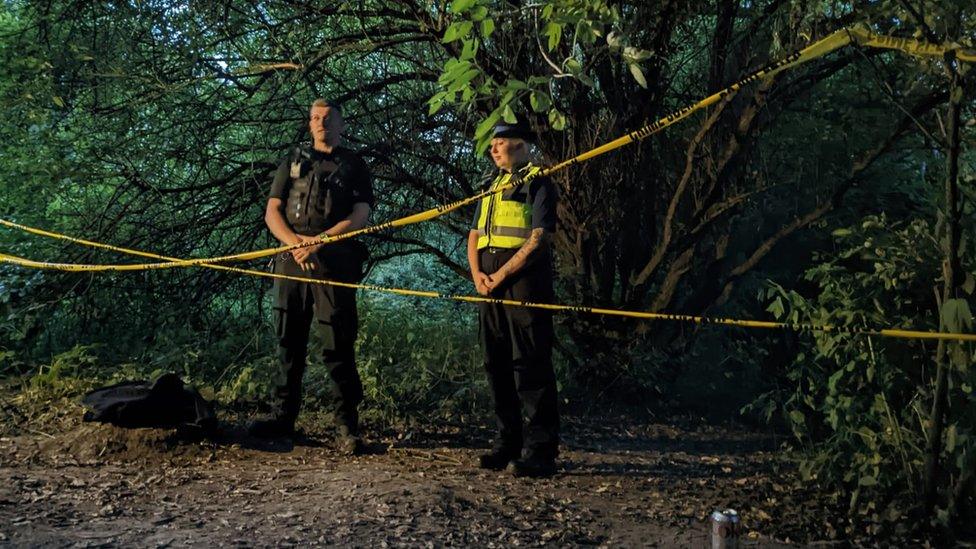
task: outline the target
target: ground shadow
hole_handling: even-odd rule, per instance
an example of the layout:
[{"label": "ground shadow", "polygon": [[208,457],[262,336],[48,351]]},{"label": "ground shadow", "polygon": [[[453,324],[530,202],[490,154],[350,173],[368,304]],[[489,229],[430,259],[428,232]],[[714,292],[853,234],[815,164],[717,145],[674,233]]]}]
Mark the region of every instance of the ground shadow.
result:
[{"label": "ground shadow", "polygon": [[[207,437],[208,441],[219,446],[238,446],[245,449],[273,453],[288,453],[298,448],[312,448],[335,449],[335,440],[333,436],[316,433],[308,433],[301,430],[296,431],[293,435],[267,438],[256,437],[248,433],[246,426],[236,422],[221,422],[216,431]],[[386,453],[386,445],[376,442],[371,442],[367,440],[360,455],[382,455]]]}]

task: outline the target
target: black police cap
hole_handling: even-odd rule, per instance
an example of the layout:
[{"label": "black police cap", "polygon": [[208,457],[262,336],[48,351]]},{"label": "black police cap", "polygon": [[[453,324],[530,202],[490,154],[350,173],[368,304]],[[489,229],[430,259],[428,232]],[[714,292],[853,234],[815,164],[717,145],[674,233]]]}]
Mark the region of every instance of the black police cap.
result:
[{"label": "black police cap", "polygon": [[519,138],[527,141],[534,142],[537,140],[537,136],[532,130],[527,121],[521,117],[517,117],[515,124],[509,123],[503,120],[495,125],[492,138]]}]

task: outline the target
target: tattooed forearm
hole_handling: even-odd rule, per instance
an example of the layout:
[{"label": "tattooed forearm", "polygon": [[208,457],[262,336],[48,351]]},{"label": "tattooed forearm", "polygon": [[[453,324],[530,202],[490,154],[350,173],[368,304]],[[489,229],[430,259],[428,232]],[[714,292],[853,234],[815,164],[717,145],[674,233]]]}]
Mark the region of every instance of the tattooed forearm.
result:
[{"label": "tattooed forearm", "polygon": [[542,228],[534,228],[529,237],[518,250],[498,271],[503,276],[508,276],[518,271],[531,262],[541,254],[537,253],[548,245],[551,236]]}]

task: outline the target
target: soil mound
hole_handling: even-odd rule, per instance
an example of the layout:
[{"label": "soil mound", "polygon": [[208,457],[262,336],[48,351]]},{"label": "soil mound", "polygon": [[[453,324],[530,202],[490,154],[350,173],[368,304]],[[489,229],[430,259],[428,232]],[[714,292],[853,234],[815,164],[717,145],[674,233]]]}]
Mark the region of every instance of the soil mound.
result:
[{"label": "soil mound", "polygon": [[74,429],[38,442],[35,456],[26,456],[52,463],[86,465],[110,462],[156,462],[162,460],[194,460],[211,456],[214,449],[214,444],[177,429],[156,429],[148,428],[128,429],[105,424],[82,424]]}]

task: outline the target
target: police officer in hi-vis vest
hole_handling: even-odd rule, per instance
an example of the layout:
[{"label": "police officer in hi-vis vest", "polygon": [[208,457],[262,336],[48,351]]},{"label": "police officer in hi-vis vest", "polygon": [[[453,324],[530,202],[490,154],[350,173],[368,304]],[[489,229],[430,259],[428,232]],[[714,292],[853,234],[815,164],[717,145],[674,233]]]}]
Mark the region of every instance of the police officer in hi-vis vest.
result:
[{"label": "police officer in hi-vis vest", "polygon": [[[274,394],[273,416],[252,422],[250,432],[258,437],[291,436],[302,402],[302,379],[308,355],[328,371],[339,450],[349,454],[361,453],[363,447],[358,428],[358,406],[364,394],[354,357],[354,344],[357,336],[358,320],[355,289],[277,279],[274,284],[274,316],[281,372]],[[311,147],[299,147],[280,164],[275,174],[266,209],[265,221],[272,234],[285,246],[315,240],[322,234],[333,236],[365,227],[374,201],[370,172],[359,155],[339,145],[344,126],[340,109],[322,98],[311,104],[308,123],[313,142]],[[284,253],[275,258],[275,273],[300,277],[355,282],[362,278],[362,267],[369,253],[363,244],[351,238],[326,245],[318,244]],[[312,352],[308,353],[311,330]]]},{"label": "police officer in hi-vis vest", "polygon": [[[479,312],[480,334],[499,433],[490,452],[480,456],[479,467],[496,470],[507,469],[516,476],[542,477],[554,475],[558,446],[557,390],[552,362],[553,325],[551,313],[542,309],[486,303],[482,303]],[[556,229],[557,189],[548,177],[534,177],[525,183],[482,199],[476,210],[473,227],[468,236],[467,255],[475,287],[480,295],[512,300],[551,303],[553,298],[551,237]],[[521,180],[537,174],[540,168],[529,162],[529,144],[535,137],[525,120],[516,123],[496,125],[491,143],[491,155],[498,170],[490,182],[492,190],[513,180]]]}]

